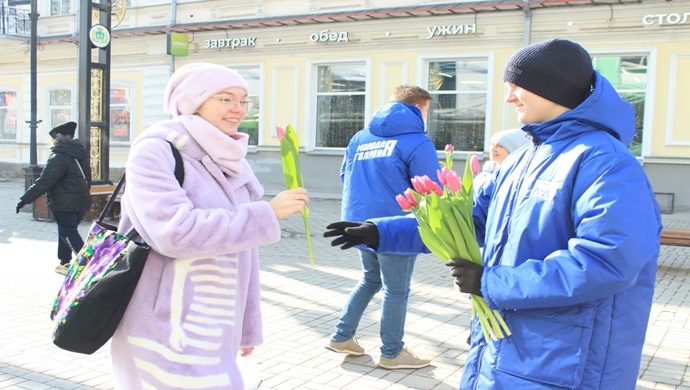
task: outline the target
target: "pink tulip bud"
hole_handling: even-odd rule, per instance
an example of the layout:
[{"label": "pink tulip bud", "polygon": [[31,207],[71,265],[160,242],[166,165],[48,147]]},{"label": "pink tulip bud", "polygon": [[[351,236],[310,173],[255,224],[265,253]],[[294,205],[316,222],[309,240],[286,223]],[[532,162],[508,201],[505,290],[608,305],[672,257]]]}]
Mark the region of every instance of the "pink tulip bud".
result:
[{"label": "pink tulip bud", "polygon": [[448,186],[447,177],[450,173],[451,171],[448,167],[444,167],[440,170],[437,170],[437,174],[440,182],[445,186]]},{"label": "pink tulip bud", "polygon": [[440,196],[442,195],[442,191],[436,182],[435,182],[426,175],[420,178],[422,185],[422,186],[425,190],[424,194],[429,194],[432,192],[437,192]]},{"label": "pink tulip bud", "polygon": [[416,176],[411,179],[411,182],[415,191],[421,194],[424,194],[429,192],[429,191],[426,187],[422,177],[418,176]]},{"label": "pink tulip bud", "polygon": [[456,192],[461,189],[461,182],[456,172],[451,170],[445,167],[439,172],[439,180],[444,186],[448,187],[451,191]]},{"label": "pink tulip bud", "polygon": [[454,171],[450,171],[448,175],[446,176],[446,180],[451,191],[455,192],[459,191],[462,187],[462,185],[457,173]]},{"label": "pink tulip bud", "polygon": [[412,207],[414,207],[418,206],[418,203],[414,195],[411,190],[411,189],[408,188],[404,193],[405,198],[409,201]]},{"label": "pink tulip bud", "polygon": [[479,156],[473,155],[470,158],[471,170],[473,175],[477,175],[480,171],[480,165],[478,157]]},{"label": "pink tulip bud", "polygon": [[[442,170],[437,170],[437,176],[441,185],[446,186],[447,186],[445,176]],[[444,169],[447,169],[445,166]]]},{"label": "pink tulip bud", "polygon": [[280,142],[285,137],[286,133],[284,129],[284,128],[277,126],[276,129],[277,136]]},{"label": "pink tulip bud", "polygon": [[452,153],[454,149],[453,145],[451,144],[447,144],[445,147],[445,152],[448,153]]},{"label": "pink tulip bud", "polygon": [[429,179],[429,182],[427,183],[427,187],[431,189],[430,190],[434,192],[439,196],[443,196],[443,191],[439,185],[435,182]]},{"label": "pink tulip bud", "polygon": [[396,199],[402,210],[407,211],[412,209],[413,205],[409,202],[405,196],[401,195],[396,195]]}]

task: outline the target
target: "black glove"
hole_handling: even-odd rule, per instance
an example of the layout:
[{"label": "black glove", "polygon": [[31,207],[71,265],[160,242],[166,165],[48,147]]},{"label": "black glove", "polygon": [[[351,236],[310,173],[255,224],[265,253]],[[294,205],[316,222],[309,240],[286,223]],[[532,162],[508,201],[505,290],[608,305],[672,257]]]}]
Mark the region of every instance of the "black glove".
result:
[{"label": "black glove", "polygon": [[353,247],[357,245],[365,245],[377,250],[379,242],[379,235],[378,230],[374,224],[366,222],[357,222],[342,221],[329,224],[323,235],[325,237],[338,237],[331,242],[331,246],[337,246],[342,244],[341,249],[345,250]]},{"label": "black glove", "polygon": [[19,213],[21,208],[22,208],[27,204],[23,203],[25,202],[21,200],[17,203],[16,208],[16,213]]},{"label": "black glove", "polygon": [[463,259],[452,259],[445,262],[446,266],[452,267],[450,274],[456,278],[455,284],[459,287],[461,292],[473,294],[479,296],[483,296],[481,292],[481,280],[484,268],[482,265]]}]

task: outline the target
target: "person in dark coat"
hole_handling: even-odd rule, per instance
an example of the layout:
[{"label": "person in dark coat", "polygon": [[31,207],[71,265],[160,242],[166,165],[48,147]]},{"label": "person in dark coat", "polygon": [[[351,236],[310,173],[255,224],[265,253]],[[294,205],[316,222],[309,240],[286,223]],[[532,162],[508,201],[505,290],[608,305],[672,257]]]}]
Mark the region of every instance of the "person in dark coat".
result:
[{"label": "person in dark coat", "polygon": [[83,240],[78,230],[79,224],[92,202],[90,191],[91,181],[91,174],[89,154],[84,145],[74,138],[75,130],[78,125],[74,122],[67,122],[53,128],[49,133],[53,144],[52,152],[40,176],[34,183],[21,197],[16,207],[17,214],[26,204],[32,203],[43,194],[47,192],[47,204],[52,213],[58,227],[58,258],[60,262],[54,270],[61,274],[66,274],[72,258],[72,254],[78,253],[84,244]]}]

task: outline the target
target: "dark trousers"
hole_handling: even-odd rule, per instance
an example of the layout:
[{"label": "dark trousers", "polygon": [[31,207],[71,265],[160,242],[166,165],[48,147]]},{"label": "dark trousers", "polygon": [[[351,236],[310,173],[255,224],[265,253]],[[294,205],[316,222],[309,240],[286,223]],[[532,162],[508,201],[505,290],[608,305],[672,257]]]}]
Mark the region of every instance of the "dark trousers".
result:
[{"label": "dark trousers", "polygon": [[53,215],[58,227],[58,252],[57,254],[60,264],[67,264],[71,261],[73,252],[75,254],[81,250],[84,244],[83,240],[78,230],[79,224],[84,216],[85,212],[69,211],[53,211]]}]

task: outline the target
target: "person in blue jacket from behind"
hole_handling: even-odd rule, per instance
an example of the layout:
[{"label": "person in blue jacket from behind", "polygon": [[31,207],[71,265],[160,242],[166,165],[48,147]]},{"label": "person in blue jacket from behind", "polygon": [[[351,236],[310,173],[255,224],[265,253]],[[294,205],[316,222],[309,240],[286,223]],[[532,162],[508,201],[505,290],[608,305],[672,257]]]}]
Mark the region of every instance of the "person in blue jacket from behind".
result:
[{"label": "person in blue jacket from behind", "polygon": [[[476,238],[484,248],[482,266],[460,258],[447,261],[461,291],[483,296],[490,308],[499,310],[513,334],[503,339],[486,342],[476,318],[471,325],[471,345],[459,389],[568,389],[635,390],[653,296],[662,225],[660,210],[645,172],[626,146],[632,142],[636,130],[633,107],[621,99],[607,79],[593,69],[589,53],[577,43],[563,39],[554,39],[524,47],[513,55],[505,66],[506,102],[513,104],[523,130],[531,137],[531,145],[509,156],[476,198],[473,210]],[[385,218],[326,232],[327,236],[337,236],[334,246],[354,240],[376,246],[378,251],[425,251],[412,218]]]},{"label": "person in blue jacket from behind", "polygon": [[[340,175],[344,183],[341,215],[344,220],[365,220],[371,218],[400,215],[404,214],[394,197],[412,186],[411,179],[417,176],[428,176],[436,181],[440,166],[435,145],[426,135],[424,122],[432,97],[429,92],[418,86],[403,85],[396,88],[389,103],[381,107],[374,113],[368,126],[353,136],[345,152]],[[378,254],[366,247],[362,247],[359,251],[363,274],[360,281],[351,293],[331,336],[326,348],[336,352],[362,356],[364,351],[355,338],[356,331],[364,311],[376,293],[383,290],[380,330],[381,345],[377,366],[388,369],[410,369],[428,366],[431,361],[415,356],[404,344],[403,337],[411,279],[417,254]]]}]

